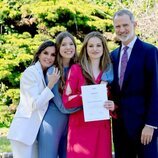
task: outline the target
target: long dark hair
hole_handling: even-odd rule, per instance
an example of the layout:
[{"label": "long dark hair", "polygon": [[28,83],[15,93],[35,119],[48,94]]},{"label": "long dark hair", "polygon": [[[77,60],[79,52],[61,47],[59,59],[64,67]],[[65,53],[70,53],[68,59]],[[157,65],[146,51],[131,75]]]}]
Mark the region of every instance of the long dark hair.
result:
[{"label": "long dark hair", "polygon": [[52,46],[56,47],[54,42],[50,40],[47,40],[43,42],[39,47],[37,51],[34,55],[34,57],[32,61],[31,65],[33,65],[39,60],[39,56],[43,50],[44,50],[48,47]]},{"label": "long dark hair", "polygon": [[60,53],[60,50],[61,44],[64,38],[69,37],[71,39],[75,46],[75,52],[74,56],[70,59],[69,67],[71,67],[72,64],[76,63],[78,58],[77,57],[77,51],[76,47],[77,48],[75,40],[72,34],[66,31],[59,33],[56,38],[56,45],[57,61],[57,66],[59,69],[61,74],[61,78],[60,82],[61,80],[59,87],[60,92],[62,92],[65,84],[65,81],[63,67],[63,62],[62,57]]}]

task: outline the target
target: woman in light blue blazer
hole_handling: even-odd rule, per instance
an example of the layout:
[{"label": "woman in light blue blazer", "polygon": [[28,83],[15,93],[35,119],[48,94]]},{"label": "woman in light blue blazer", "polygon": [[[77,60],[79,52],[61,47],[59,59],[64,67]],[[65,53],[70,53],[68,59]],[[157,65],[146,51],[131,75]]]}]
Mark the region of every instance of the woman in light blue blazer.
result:
[{"label": "woman in light blue blazer", "polygon": [[[38,136],[38,140],[39,146],[38,145],[39,158],[66,158],[67,148],[67,129],[69,114],[77,111],[81,109],[82,108],[65,109],[62,102],[61,98],[61,94],[62,94],[69,69],[71,65],[77,62],[77,58],[76,45],[74,38],[69,32],[62,32],[57,36],[56,41],[57,63],[57,65],[59,68],[61,75],[59,82],[52,88],[52,92],[53,92],[55,96],[49,101],[49,106],[41,124]],[[103,75],[104,81],[111,82],[113,79],[113,75],[112,68],[110,65],[109,68]],[[52,74],[53,70],[53,67],[52,67],[48,69],[48,73]]]},{"label": "woman in light blue blazer", "polygon": [[57,68],[55,68],[52,74],[48,76],[48,81],[47,86],[45,80],[46,73],[48,68],[54,64],[56,53],[55,44],[51,41],[44,41],[46,42],[42,43],[35,55],[33,60],[33,64],[26,69],[23,74],[20,81],[20,102],[17,109],[16,113],[9,130],[8,137],[10,140],[14,158],[36,158],[38,157],[37,153],[37,142],[36,140],[39,129],[44,116],[47,110],[49,101],[54,97],[54,95],[51,90],[60,77],[59,72]]}]

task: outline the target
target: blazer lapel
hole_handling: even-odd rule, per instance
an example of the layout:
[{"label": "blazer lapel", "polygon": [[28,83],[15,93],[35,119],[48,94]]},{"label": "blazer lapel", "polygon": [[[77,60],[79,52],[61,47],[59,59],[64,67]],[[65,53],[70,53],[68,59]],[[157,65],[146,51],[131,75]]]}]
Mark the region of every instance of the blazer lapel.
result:
[{"label": "blazer lapel", "polygon": [[119,62],[120,56],[121,47],[120,45],[119,49],[116,50],[116,63],[115,70],[118,83],[119,84],[118,71],[119,66]]},{"label": "blazer lapel", "polygon": [[112,52],[111,56],[114,72],[114,82],[113,83],[118,90],[120,90],[119,82],[118,73],[119,62],[120,54],[121,47],[117,48],[119,49],[114,50],[114,52]]},{"label": "blazer lapel", "polygon": [[[139,52],[138,51],[140,50],[140,46],[141,42],[139,39],[137,39],[134,45],[129,59],[127,65],[125,72],[123,83],[124,86],[124,83],[128,81],[128,77],[129,78],[131,73],[129,72],[133,71],[134,67],[137,63],[138,54]],[[123,89],[123,86],[122,87]]]},{"label": "blazer lapel", "polygon": [[39,73],[41,77],[43,83],[46,88],[46,83],[44,77],[42,68],[40,62],[39,61],[35,63],[35,67]]}]

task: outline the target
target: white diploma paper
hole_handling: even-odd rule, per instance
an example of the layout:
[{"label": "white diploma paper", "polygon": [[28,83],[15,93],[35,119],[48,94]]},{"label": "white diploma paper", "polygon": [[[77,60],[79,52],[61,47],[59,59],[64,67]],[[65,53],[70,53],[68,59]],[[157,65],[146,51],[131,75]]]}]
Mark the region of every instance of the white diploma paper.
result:
[{"label": "white diploma paper", "polygon": [[92,121],[103,120],[110,119],[109,113],[109,109],[108,111],[104,106],[104,103],[107,99],[107,93],[106,84],[98,84],[96,85],[91,85],[83,86],[81,87],[82,95],[83,106],[84,116],[85,122]]}]

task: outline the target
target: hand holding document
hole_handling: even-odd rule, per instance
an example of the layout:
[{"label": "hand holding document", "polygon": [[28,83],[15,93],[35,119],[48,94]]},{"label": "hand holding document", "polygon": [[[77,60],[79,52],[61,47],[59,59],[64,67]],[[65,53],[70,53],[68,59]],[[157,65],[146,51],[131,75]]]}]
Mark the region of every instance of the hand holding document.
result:
[{"label": "hand holding document", "polygon": [[83,106],[84,116],[85,122],[92,121],[103,120],[110,119],[109,112],[104,106],[104,102],[107,101],[107,93],[106,84],[98,84],[96,85],[91,85],[83,86],[81,87],[82,95]]}]

